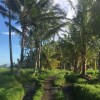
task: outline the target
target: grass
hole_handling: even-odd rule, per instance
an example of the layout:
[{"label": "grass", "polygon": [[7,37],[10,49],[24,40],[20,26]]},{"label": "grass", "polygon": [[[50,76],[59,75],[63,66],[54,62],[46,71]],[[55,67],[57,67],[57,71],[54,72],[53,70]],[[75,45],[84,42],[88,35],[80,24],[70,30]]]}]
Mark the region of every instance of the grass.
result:
[{"label": "grass", "polygon": [[56,98],[56,100],[65,100],[65,96],[62,90],[59,90],[55,92]]},{"label": "grass", "polygon": [[54,82],[54,85],[60,87],[58,86],[63,86],[65,83],[65,78],[66,72],[59,72],[56,76],[56,78]]},{"label": "grass", "polygon": [[[50,76],[54,76],[56,77],[54,82],[54,86],[61,87],[67,83],[65,82],[69,82],[74,83],[75,87],[74,88],[74,92],[75,98],[83,98],[81,99],[75,99],[78,100],[100,100],[100,85],[97,79],[97,78],[99,71],[97,70],[87,70],[87,74],[93,78],[90,80],[83,79],[80,75],[72,73],[73,72],[68,71],[55,69],[56,70],[42,70],[40,75],[37,71],[36,75],[33,74],[34,70],[32,69],[21,69],[20,74],[20,76],[12,76],[10,73],[10,69],[8,68],[0,68],[0,100],[22,100],[25,94],[25,90],[23,86],[25,86],[22,84],[26,84],[30,82],[35,84],[35,87],[36,91],[33,97],[33,100],[41,100],[41,99],[43,95],[43,84],[44,80]],[[58,100],[64,100],[64,94],[62,90],[60,90],[55,92],[56,98]]]},{"label": "grass", "polygon": [[75,100],[100,100],[100,85],[96,85],[84,84],[75,84],[74,87],[74,96]]},{"label": "grass", "polygon": [[22,100],[22,99],[24,95],[24,90],[21,84],[18,83],[13,75],[10,74],[9,69],[10,68],[0,68],[0,100]]},{"label": "grass", "polygon": [[34,96],[33,95],[33,100],[41,100],[41,99],[43,95],[43,88],[41,88],[37,89],[37,90]]},{"label": "grass", "polygon": [[95,75],[99,73],[99,70],[89,69],[85,72],[88,74]]}]

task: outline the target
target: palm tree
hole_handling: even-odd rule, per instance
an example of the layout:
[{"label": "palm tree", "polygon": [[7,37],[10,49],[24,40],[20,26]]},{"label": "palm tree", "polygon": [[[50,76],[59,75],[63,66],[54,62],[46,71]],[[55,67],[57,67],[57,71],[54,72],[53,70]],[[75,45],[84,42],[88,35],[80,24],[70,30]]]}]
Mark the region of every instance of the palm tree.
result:
[{"label": "palm tree", "polygon": [[11,0],[6,0],[5,3],[9,9],[13,12],[16,17],[17,24],[18,23],[20,23],[22,31],[23,32],[21,32],[15,28],[16,27],[11,26],[14,31],[16,31],[21,34],[21,49],[20,62],[20,66],[22,66],[23,65],[24,53],[25,37],[27,30],[27,21],[28,21],[27,17],[29,13],[28,12],[30,8],[28,10],[25,4],[25,0],[21,1],[23,0],[13,0],[15,1]]},{"label": "palm tree", "polygon": [[[35,37],[35,41],[36,55],[36,68],[41,69],[40,62],[41,49],[41,45],[42,41],[43,41],[49,38],[54,34],[57,33],[58,30],[66,24],[62,22],[61,23],[60,19],[64,19],[64,13],[61,12],[61,10],[58,10],[52,7],[52,5],[50,5],[50,0],[43,0],[45,1],[39,0],[41,1],[37,2],[36,7],[34,12],[35,13],[31,12],[32,13],[30,18],[31,18],[33,23],[35,23],[35,28],[34,32],[33,33]],[[33,25],[34,27],[34,24],[32,24]],[[49,8],[48,6],[49,4]]]},{"label": "palm tree", "polygon": [[[89,27],[91,19],[91,15],[89,10],[92,6],[93,1],[92,0],[88,0],[82,1],[84,0],[78,0],[78,4],[77,8],[76,12],[77,10],[76,16],[73,20],[73,26],[72,24],[75,34],[71,34],[73,35],[71,36],[73,41],[77,41],[77,44],[75,46],[76,48],[77,46],[80,53],[82,61],[82,75],[85,76],[86,72],[87,55],[87,53],[92,46],[93,36],[91,29],[90,25]],[[75,38],[76,36],[76,40]]]},{"label": "palm tree", "polygon": [[[11,26],[11,19],[13,18],[14,20],[14,17],[11,13],[11,12],[8,8],[4,7],[1,5],[0,6],[0,13],[3,17],[7,17],[9,19],[9,23]],[[12,46],[11,33],[11,27],[9,27],[9,42],[10,56],[10,60],[11,72],[13,75],[13,61],[12,50]]]}]

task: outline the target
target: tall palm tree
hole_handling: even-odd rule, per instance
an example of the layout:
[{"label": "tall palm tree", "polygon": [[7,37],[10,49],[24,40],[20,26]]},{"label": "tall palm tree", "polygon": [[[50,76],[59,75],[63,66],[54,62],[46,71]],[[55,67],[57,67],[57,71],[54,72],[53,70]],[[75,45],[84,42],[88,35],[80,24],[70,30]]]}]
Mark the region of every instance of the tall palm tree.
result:
[{"label": "tall palm tree", "polygon": [[91,20],[91,17],[90,10],[92,6],[93,2],[92,0],[88,0],[82,1],[84,0],[78,0],[78,4],[77,8],[76,12],[77,11],[75,18],[73,20],[73,29],[71,30],[74,30],[75,34],[71,34],[71,38],[74,42],[77,41],[77,44],[74,46],[79,48],[77,48],[79,51],[81,56],[82,62],[82,75],[85,76],[86,72],[87,57],[87,53],[92,46],[92,42],[90,41],[93,41],[93,37],[92,39],[93,35],[90,27],[89,25],[91,24],[89,24]]},{"label": "tall palm tree", "polygon": [[6,0],[5,3],[9,9],[13,12],[16,17],[17,24],[18,23],[20,23],[22,31],[23,32],[21,32],[14,27],[12,25],[13,30],[17,31],[18,32],[21,34],[21,49],[20,62],[20,66],[22,66],[23,65],[24,53],[25,37],[25,35],[27,31],[27,20],[28,22],[27,17],[29,13],[28,12],[30,8],[28,10],[25,4],[25,0],[13,0],[15,1],[11,0]]},{"label": "tall palm tree", "polygon": [[[1,5],[0,6],[0,13],[3,17],[7,17],[9,20],[8,24],[9,23],[11,26],[11,19],[13,18],[14,20],[14,16],[12,15],[11,14],[10,10],[7,8]],[[11,33],[11,27],[9,27],[9,42],[10,56],[10,60],[11,72],[13,75],[13,61],[12,50],[12,46]]]},{"label": "tall palm tree", "polygon": [[[61,19],[64,19],[64,14],[59,8],[59,10],[52,6],[52,4],[50,0],[39,0],[41,1],[37,2],[35,8],[33,8],[32,10],[30,13],[31,13],[30,16],[32,22],[31,27],[33,26],[35,29],[34,28],[33,33],[35,37],[35,41],[36,55],[36,65],[35,67],[39,69],[41,69],[40,58],[41,60],[40,56],[41,58],[40,54],[41,56],[41,45],[43,41],[49,38],[54,34],[58,32],[59,29],[65,25],[66,24],[62,22]],[[34,11],[33,13],[33,9],[34,9]]]}]

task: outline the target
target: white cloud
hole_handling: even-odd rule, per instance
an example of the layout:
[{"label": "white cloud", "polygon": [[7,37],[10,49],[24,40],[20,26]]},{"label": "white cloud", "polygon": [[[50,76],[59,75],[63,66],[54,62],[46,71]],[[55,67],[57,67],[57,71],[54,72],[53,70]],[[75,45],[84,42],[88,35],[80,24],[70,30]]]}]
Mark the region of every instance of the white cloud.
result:
[{"label": "white cloud", "polygon": [[[58,4],[62,7],[61,8],[65,10],[67,14],[67,18],[73,18],[73,17],[75,14],[74,8],[73,10],[69,2],[69,0],[54,0],[54,4]],[[75,7],[77,4],[77,0],[71,0],[72,3]]]},{"label": "white cloud", "polygon": [[[2,32],[2,35],[9,35],[9,32]],[[12,32],[11,35],[16,35],[15,32]]]},{"label": "white cloud", "polygon": [[61,8],[65,10],[66,12],[67,10],[67,1],[65,0],[54,0],[54,5],[59,4]]}]

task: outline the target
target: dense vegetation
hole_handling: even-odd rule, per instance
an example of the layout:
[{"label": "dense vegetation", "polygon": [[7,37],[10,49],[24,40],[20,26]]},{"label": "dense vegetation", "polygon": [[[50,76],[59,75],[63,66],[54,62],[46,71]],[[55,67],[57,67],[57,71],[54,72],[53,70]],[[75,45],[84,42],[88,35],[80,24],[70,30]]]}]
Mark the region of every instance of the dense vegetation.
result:
[{"label": "dense vegetation", "polygon": [[[9,22],[5,22],[9,29],[9,37],[10,59],[10,68],[0,68],[0,100],[27,100],[24,98],[30,97],[30,100],[41,100],[45,95],[45,88],[44,84],[50,85],[51,88],[53,88],[53,94],[55,95],[55,99],[59,100],[63,100],[70,99],[71,96],[75,100],[100,100],[100,55],[100,33],[99,35],[100,29],[100,0],[77,0],[77,5],[74,5],[71,0],[65,0],[70,5],[74,12],[74,16],[71,18],[67,18],[67,12],[58,5],[54,5],[52,0],[0,0],[0,13],[4,18],[7,17]],[[16,33],[20,36],[20,43],[21,51],[20,58],[16,64],[13,63],[13,57],[11,35],[12,31]],[[21,30],[17,29],[16,27],[12,25],[12,21],[18,24],[21,28]]]}]

